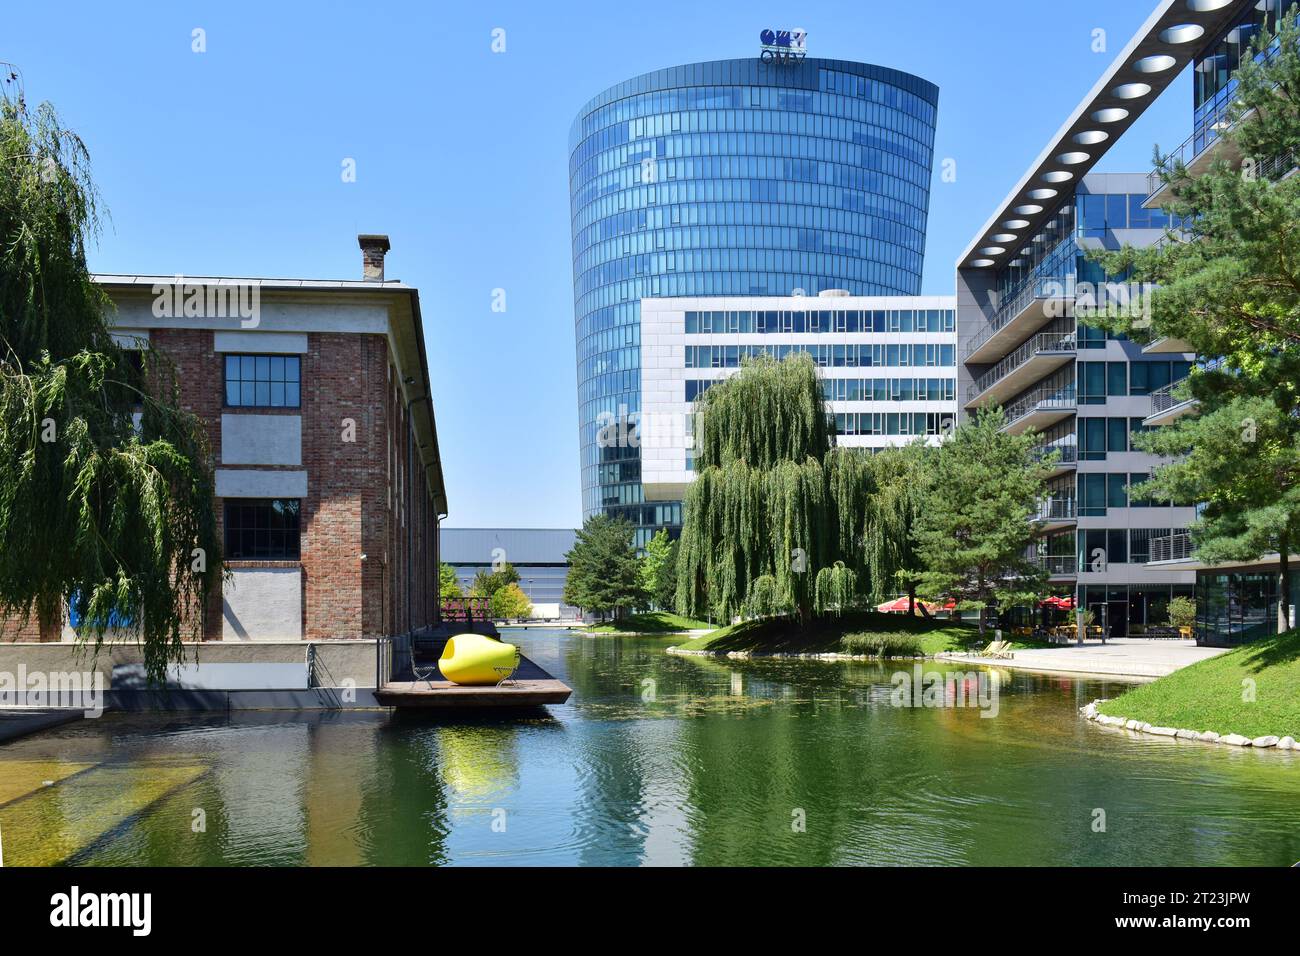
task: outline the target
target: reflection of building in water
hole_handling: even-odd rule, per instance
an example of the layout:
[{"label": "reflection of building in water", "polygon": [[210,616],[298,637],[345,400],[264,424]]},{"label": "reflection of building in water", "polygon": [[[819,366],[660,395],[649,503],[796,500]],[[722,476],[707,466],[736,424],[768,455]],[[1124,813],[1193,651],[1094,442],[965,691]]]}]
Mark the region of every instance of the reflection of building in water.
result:
[{"label": "reflection of building in water", "polygon": [[365,794],[373,785],[375,753],[380,726],[372,719],[360,721],[321,720],[310,725],[303,799],[306,833],[306,865],[355,866],[376,862],[367,858],[367,848],[359,822]]},{"label": "reflection of building in water", "polygon": [[[213,778],[221,803],[219,813],[227,862],[235,863],[245,858],[263,864],[300,865],[305,862],[307,847],[307,826],[304,813],[305,788],[309,785],[311,725],[305,721],[264,726],[241,726],[237,735],[229,738],[232,746],[220,748],[219,758],[214,761]],[[209,827],[213,825],[213,813],[208,810]]]}]

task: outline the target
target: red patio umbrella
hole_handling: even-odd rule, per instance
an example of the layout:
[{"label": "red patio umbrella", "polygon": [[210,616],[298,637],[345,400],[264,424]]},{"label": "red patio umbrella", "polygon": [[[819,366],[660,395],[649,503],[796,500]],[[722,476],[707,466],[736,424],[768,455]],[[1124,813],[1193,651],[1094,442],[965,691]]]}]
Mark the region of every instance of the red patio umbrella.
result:
[{"label": "red patio umbrella", "polygon": [[883,603],[877,606],[877,610],[884,613],[907,612],[909,605],[908,598],[905,595],[892,601]]}]

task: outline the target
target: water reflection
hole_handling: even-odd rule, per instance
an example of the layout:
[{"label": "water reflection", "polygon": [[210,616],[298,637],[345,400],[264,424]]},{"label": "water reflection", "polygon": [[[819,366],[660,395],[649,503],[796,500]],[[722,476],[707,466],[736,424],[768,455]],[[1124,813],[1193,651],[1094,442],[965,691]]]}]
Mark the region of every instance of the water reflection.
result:
[{"label": "water reflection", "polygon": [[[533,657],[576,689],[570,703],[535,717],[501,719],[403,718],[380,713],[203,715],[178,717],[110,715],[0,747],[0,813],[7,863],[425,865],[510,863],[585,864],[1290,864],[1300,857],[1300,755],[1223,749],[1099,728],[1076,718],[1078,706],[1121,689],[1114,683],[1000,671],[996,717],[981,717],[980,707],[896,707],[894,666],[806,661],[739,661],[673,657],[662,652],[670,641],[531,632],[517,637]],[[940,696],[974,695],[965,671],[927,661],[924,670],[943,674]],[[1097,809],[1106,811],[1106,832],[1092,829]]]}]

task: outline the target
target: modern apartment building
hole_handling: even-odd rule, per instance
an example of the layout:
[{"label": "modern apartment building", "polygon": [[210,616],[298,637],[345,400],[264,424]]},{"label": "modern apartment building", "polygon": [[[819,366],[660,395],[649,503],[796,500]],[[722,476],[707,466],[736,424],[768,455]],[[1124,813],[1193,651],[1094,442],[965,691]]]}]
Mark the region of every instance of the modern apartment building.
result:
[{"label": "modern apartment building", "polygon": [[[1171,150],[1163,166],[1152,170],[1148,178],[1146,204],[1151,207],[1170,198],[1161,173],[1180,163],[1195,177],[1218,158],[1238,167],[1246,160],[1220,136],[1227,126],[1236,81],[1233,75],[1262,30],[1274,31],[1280,17],[1291,8],[1293,0],[1262,0],[1231,5],[1231,16],[1217,31],[1207,34],[1193,61],[1193,105],[1190,135],[1176,148]],[[1258,560],[1229,565],[1208,565],[1195,558],[1189,533],[1176,529],[1169,537],[1154,543],[1153,566],[1177,575],[1195,574],[1198,641],[1227,647],[1276,631],[1279,600],[1285,604],[1292,625],[1296,620],[1296,606],[1300,604],[1300,577],[1293,580],[1291,594],[1282,595],[1278,554],[1263,554]],[[1153,395],[1154,410],[1148,424],[1165,424],[1197,411],[1197,402],[1179,391],[1177,381]],[[1256,157],[1254,174],[1262,178],[1281,179],[1296,172],[1296,157],[1293,153],[1279,157]],[[1151,343],[1147,352],[1180,348],[1186,345],[1165,339]],[[1199,363],[1214,363],[1216,356],[1200,356]],[[1275,43],[1263,56],[1274,56],[1278,48]]]},{"label": "modern apartment building", "polygon": [[[874,448],[907,443],[922,437],[935,442],[954,424],[957,410],[955,298],[939,296],[862,297],[828,289],[816,297],[699,297],[644,299],[641,303],[641,392],[644,404],[638,432],[646,500],[680,500],[694,475],[691,428],[693,404],[712,384],[733,375],[746,357],[765,354],[779,360],[796,351],[810,355],[821,372],[825,397],[835,415],[840,446]],[[612,428],[601,435],[616,444],[623,437]]]},{"label": "modern apartment building", "polygon": [[[1218,69],[1228,69],[1231,52],[1218,52],[1260,5],[1244,0],[1163,0],[1051,140],[960,257],[957,268],[958,386],[965,415],[993,402],[1006,408],[1008,431],[1039,430],[1043,449],[1060,453],[1051,493],[1038,518],[1042,533],[1035,553],[1062,592],[1072,592],[1114,634],[1125,634],[1131,625],[1161,621],[1170,596],[1193,593],[1195,572],[1160,565],[1169,541],[1194,518],[1194,509],[1137,500],[1127,492],[1160,462],[1134,449],[1132,435],[1166,420],[1168,387],[1187,374],[1195,359],[1184,343],[1161,341],[1144,346],[1102,333],[1084,321],[1088,305],[1102,305],[1108,282],[1115,291],[1109,304],[1124,308],[1125,277],[1103,275],[1088,250],[1159,242],[1168,226],[1146,175],[1088,175],[1109,147],[1183,69],[1194,62],[1198,116],[1209,116],[1223,97]],[[1207,126],[1199,126],[1202,140],[1213,135]]]},{"label": "modern apartment building", "polygon": [[[224,533],[224,554],[230,579],[203,612],[201,631],[204,641],[323,641],[403,634],[438,621],[438,525],[447,510],[417,289],[384,278],[385,236],[360,236],[364,278],[355,281],[211,278],[105,274],[96,278],[115,305],[114,336],[127,349],[147,343],[170,358],[177,370],[183,406],[204,421],[214,457],[216,503]],[[78,621],[70,620],[59,633],[39,634],[35,620],[22,629],[10,621],[0,631],[0,640],[70,640]]]},{"label": "modern apartment building", "polygon": [[649,501],[643,486],[640,450],[635,442],[612,447],[597,440],[603,417],[635,422],[641,412],[642,302],[648,298],[786,296],[842,289],[856,296],[905,296],[920,293],[938,89],[919,77],[885,67],[830,59],[764,59],[752,58],[689,64],[638,76],[607,89],[581,108],[570,135],[570,178],[583,514],[609,513],[632,521],[640,545],[659,527],[676,528],[681,520],[679,500]]}]

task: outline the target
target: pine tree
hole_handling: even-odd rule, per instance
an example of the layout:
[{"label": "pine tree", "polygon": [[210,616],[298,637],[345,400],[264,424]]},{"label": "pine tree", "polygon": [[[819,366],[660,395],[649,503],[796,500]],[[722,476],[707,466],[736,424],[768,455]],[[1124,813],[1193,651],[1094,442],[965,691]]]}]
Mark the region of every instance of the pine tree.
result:
[{"label": "pine tree", "polygon": [[1286,175],[1300,159],[1300,37],[1294,6],[1274,35],[1260,34],[1252,57],[1244,55],[1219,157],[1199,177],[1156,153],[1171,199],[1166,208],[1185,229],[1157,248],[1126,250],[1100,258],[1109,273],[1131,270],[1134,281],[1156,284],[1142,302],[1143,308],[1089,322],[1143,341],[1164,337],[1186,341],[1203,360],[1177,392],[1198,401],[1197,411],[1137,438],[1142,450],[1175,458],[1134,491],[1143,496],[1201,507],[1201,515],[1190,529],[1197,559],[1207,563],[1251,561],[1275,550],[1279,554],[1283,598],[1278,603],[1278,630],[1286,629],[1292,573],[1291,559],[1300,539],[1300,177]]},{"label": "pine tree", "polygon": [[923,498],[918,502],[914,533],[916,557],[924,568],[918,577],[921,591],[933,597],[980,601],[980,633],[986,629],[984,607],[995,599],[1004,607],[1034,599],[1042,589],[1043,573],[1024,556],[1036,533],[1031,520],[1043,495],[1048,467],[1033,456],[1038,439],[1032,432],[1014,436],[1001,431],[1006,419],[1000,408],[982,409],[956,429],[932,458],[933,474]]},{"label": "pine tree", "polygon": [[644,605],[648,597],[644,587],[640,560],[633,545],[633,527],[625,521],[604,515],[589,517],[578,532],[574,547],[565,556],[570,566],[563,594],[564,603],[592,611],[602,616],[611,612],[621,616],[630,609]]}]

